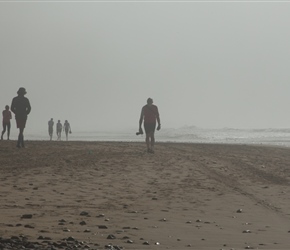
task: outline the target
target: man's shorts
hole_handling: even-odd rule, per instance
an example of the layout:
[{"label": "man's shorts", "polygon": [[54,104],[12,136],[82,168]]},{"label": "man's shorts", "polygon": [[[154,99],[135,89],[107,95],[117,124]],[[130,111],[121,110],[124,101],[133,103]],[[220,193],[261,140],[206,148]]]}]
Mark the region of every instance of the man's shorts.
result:
[{"label": "man's shorts", "polygon": [[26,119],[16,119],[16,122],[17,128],[21,128],[19,129],[25,128],[26,123]]},{"label": "man's shorts", "polygon": [[147,134],[153,132],[154,133],[155,132],[156,124],[157,123],[144,123],[144,127],[146,135]]},{"label": "man's shorts", "polygon": [[2,121],[4,122],[2,122],[3,128],[7,128],[5,127],[9,128],[11,127],[11,125],[10,120],[9,122]]}]

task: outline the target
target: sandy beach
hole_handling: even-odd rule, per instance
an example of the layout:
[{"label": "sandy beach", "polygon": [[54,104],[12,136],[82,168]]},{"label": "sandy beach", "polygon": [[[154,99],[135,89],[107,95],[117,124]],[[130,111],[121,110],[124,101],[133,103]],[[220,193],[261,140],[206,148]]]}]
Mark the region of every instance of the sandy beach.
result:
[{"label": "sandy beach", "polygon": [[290,243],[290,148],[264,146],[211,144],[156,143],[155,154],[146,154],[145,143],[133,142],[84,142],[28,141],[25,149],[16,149],[16,141],[0,141],[0,148],[0,239],[24,239],[32,244],[34,249],[69,249],[71,242],[79,249],[236,249],[289,249]]}]

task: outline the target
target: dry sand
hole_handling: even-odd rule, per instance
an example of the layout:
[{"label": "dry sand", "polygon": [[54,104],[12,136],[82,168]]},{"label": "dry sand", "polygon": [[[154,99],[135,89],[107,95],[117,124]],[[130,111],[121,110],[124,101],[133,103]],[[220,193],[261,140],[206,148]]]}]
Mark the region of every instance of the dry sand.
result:
[{"label": "dry sand", "polygon": [[[156,143],[155,155],[146,153],[144,143],[126,142],[65,142],[33,141],[27,142],[27,148],[17,150],[15,141],[0,141],[0,236],[4,238],[23,235],[32,241],[44,241],[38,238],[49,237],[53,242],[71,237],[77,240],[83,241],[92,249],[103,249],[110,244],[128,249],[273,249],[290,249],[290,149],[266,146],[198,144],[164,143]],[[22,218],[23,215],[32,215],[32,218]],[[111,234],[116,239],[107,239]]]}]

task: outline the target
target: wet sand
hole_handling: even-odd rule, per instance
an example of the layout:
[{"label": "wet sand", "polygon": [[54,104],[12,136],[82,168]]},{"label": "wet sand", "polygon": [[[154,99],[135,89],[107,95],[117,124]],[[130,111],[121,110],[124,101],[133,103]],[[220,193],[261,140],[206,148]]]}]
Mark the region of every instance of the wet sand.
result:
[{"label": "wet sand", "polygon": [[82,142],[30,141],[26,142],[27,148],[17,150],[15,141],[0,141],[0,238],[23,237],[29,241],[38,243],[42,246],[58,242],[78,242],[80,249],[242,249],[290,249],[290,148],[264,146],[167,143],[156,143],[155,154],[147,154],[144,143],[128,142]]}]

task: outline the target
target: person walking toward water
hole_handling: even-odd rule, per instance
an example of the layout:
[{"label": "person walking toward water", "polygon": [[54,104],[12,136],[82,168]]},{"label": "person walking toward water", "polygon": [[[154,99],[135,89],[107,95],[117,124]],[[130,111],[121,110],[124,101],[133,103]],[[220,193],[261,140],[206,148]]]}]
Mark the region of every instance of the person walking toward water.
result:
[{"label": "person walking toward water", "polygon": [[61,134],[63,126],[62,125],[59,119],[58,122],[56,125],[57,136],[57,140],[61,140]]},{"label": "person walking toward water", "polygon": [[26,125],[27,118],[29,114],[31,111],[31,106],[29,100],[29,99],[24,96],[27,93],[25,88],[21,87],[17,92],[18,96],[13,98],[11,106],[11,111],[15,114],[16,124],[18,129],[19,127],[19,133],[18,137],[17,146],[18,148],[23,147],[24,147],[24,129]]},{"label": "person walking toward water", "polygon": [[147,151],[149,153],[154,153],[155,136],[154,136],[156,125],[156,120],[158,124],[157,129],[157,130],[161,130],[161,126],[158,108],[156,105],[153,105],[153,99],[148,97],[147,101],[147,105],[143,106],[142,108],[140,117],[139,122],[139,133],[143,134],[142,125],[144,119],[144,127],[146,135],[146,139]]},{"label": "person walking toward water", "polygon": [[6,104],[5,109],[2,113],[3,117],[3,130],[1,136],[1,140],[3,140],[3,135],[5,134],[6,130],[7,127],[7,140],[9,140],[11,124],[10,121],[12,119],[12,115],[8,105],[7,106]]},{"label": "person walking toward water", "polygon": [[64,125],[64,130],[66,134],[66,139],[68,142],[68,133],[72,133],[71,130],[71,128],[69,123],[66,119]]},{"label": "person walking toward water", "polygon": [[52,140],[53,132],[53,130],[54,122],[52,117],[48,122],[48,131],[50,138],[50,142]]}]

